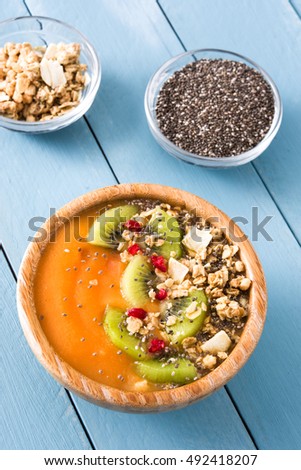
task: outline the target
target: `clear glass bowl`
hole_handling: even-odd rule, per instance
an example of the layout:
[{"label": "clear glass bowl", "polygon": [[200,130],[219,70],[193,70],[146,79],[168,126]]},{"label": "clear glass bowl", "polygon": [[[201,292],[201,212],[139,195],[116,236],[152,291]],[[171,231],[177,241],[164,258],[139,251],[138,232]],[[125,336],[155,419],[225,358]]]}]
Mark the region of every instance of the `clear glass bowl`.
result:
[{"label": "clear glass bowl", "polygon": [[[276,85],[267,73],[253,61],[241,55],[228,51],[216,49],[200,49],[186,52],[174,57],[163,64],[151,78],[146,89],[145,98],[145,112],[150,130],[154,137],[161,147],[171,155],[192,164],[215,168],[225,168],[238,166],[249,162],[258,157],[269,145],[277,133],[281,123],[282,117],[282,102]],[[156,116],[156,104],[159,93],[163,85],[174,73],[193,61],[201,59],[227,59],[242,62],[258,71],[270,85],[274,96],[275,112],[271,127],[263,139],[253,148],[239,155],[228,157],[210,157],[197,155],[184,150],[177,146],[164,136],[159,127]]]},{"label": "clear glass bowl", "polygon": [[80,104],[63,115],[46,121],[38,122],[17,121],[0,115],[0,126],[11,130],[29,133],[43,133],[55,131],[63,128],[71,124],[76,121],[85,114],[92,104],[98,90],[101,78],[101,72],[100,63],[94,48],[84,35],[69,25],[58,20],[46,17],[31,16],[33,17],[23,17],[13,18],[0,23],[0,48],[7,42],[28,42],[35,46],[47,45],[51,43],[65,42],[66,43],[75,42],[81,44],[81,52],[80,61],[88,66],[87,71],[91,80],[83,90]]}]

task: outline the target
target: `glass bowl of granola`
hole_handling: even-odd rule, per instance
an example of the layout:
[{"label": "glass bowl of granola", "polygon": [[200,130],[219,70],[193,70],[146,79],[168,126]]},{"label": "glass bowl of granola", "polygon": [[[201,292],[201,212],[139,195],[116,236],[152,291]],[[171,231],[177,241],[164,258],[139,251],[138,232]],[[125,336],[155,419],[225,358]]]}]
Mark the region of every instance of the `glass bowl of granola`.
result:
[{"label": "glass bowl of granola", "polygon": [[99,189],[73,200],[48,220],[27,249],[18,276],[18,311],[24,333],[34,353],[49,373],[67,388],[98,405],[122,411],[143,413],[176,409],[206,397],[221,387],[241,369],[256,347],[264,326],[266,306],[266,289],[263,271],[253,247],[241,230],[229,217],[208,202],[190,193],[174,188],[150,184],[124,184]]},{"label": "glass bowl of granola", "polygon": [[33,16],[13,18],[0,23],[0,126],[11,130],[32,133],[45,133],[61,129],[73,123],[86,113],[92,104],[100,85],[101,75],[100,63],[94,48],[85,36],[73,27],[58,20],[46,17]]}]

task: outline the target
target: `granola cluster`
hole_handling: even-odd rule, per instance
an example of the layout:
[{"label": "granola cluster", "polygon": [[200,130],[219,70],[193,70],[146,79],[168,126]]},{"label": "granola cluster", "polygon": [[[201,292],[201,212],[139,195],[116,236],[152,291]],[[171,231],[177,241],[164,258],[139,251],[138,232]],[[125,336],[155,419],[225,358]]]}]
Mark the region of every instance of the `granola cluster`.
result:
[{"label": "granola cluster", "polygon": [[[127,263],[137,254],[139,248],[145,255],[150,255],[155,247],[160,247],[167,241],[158,234],[146,232],[152,216],[162,210],[177,220],[183,233],[182,244],[184,248],[181,259],[176,259],[174,252],[166,262],[166,270],[155,269],[155,278],[149,285],[148,293],[151,303],[160,300],[160,293],[164,292],[164,311],[158,307],[158,312],[153,313],[149,312],[143,319],[128,317],[125,326],[130,333],[146,336],[155,329],[167,345],[164,351],[173,360],[173,349],[180,349],[180,357],[186,357],[196,365],[201,377],[225,360],[238,341],[248,315],[249,290],[251,286],[251,280],[247,277],[245,266],[239,255],[239,247],[231,242],[220,228],[210,225],[204,220],[185,210],[165,204],[149,203],[146,207],[142,202],[141,212],[134,217],[144,229],[137,231],[124,229],[121,233],[121,239],[118,248],[122,262]],[[202,329],[194,336],[185,338],[180,345],[171,345],[166,328],[172,331],[172,327],[179,321],[178,313],[175,309],[174,302],[185,298],[202,289],[206,293],[208,304],[202,303],[200,307],[194,299],[185,310],[185,317],[192,321],[206,311],[206,316]]]},{"label": "granola cluster", "polygon": [[17,120],[24,120],[28,122],[45,121],[61,115],[72,109],[79,104],[83,88],[89,83],[89,77],[86,71],[88,66],[79,62],[80,50],[80,44],[74,43],[66,44],[62,43],[45,46],[34,47],[29,43],[7,43],[0,50],[0,114],[6,117]]}]

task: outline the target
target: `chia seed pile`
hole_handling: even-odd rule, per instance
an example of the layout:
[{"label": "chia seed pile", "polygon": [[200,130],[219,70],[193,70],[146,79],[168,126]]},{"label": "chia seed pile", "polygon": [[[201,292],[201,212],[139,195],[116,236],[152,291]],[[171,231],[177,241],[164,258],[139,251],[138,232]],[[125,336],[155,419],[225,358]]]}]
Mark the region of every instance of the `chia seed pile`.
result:
[{"label": "chia seed pile", "polygon": [[210,60],[204,59],[189,64],[172,75],[164,84],[159,94],[156,107],[156,115],[159,127],[162,132],[169,140],[182,149],[198,155],[210,157],[231,157],[251,149],[257,145],[264,137],[271,126],[274,115],[274,102],[272,89],[260,73],[243,63],[227,60]]}]

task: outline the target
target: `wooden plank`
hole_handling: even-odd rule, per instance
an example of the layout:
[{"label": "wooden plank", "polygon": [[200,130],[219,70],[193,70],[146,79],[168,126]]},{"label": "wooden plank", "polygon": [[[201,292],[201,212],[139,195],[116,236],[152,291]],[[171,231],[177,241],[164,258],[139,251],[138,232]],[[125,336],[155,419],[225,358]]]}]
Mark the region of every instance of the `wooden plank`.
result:
[{"label": "wooden plank", "polygon": [[[84,411],[82,416],[91,436],[98,441],[98,449],[118,449],[123,450],[134,449],[138,450],[191,449],[254,449],[253,444],[242,425],[240,418],[234,410],[231,401],[225,397],[225,393],[223,389],[206,399],[185,409],[161,414],[141,415],[135,414],[129,415],[102,409],[96,410],[95,406],[86,404],[81,399],[77,400],[79,409]],[[99,438],[100,431],[103,436]]]},{"label": "wooden plank", "polygon": [[15,282],[1,250],[0,251],[0,270],[1,274],[0,295],[0,331],[1,353],[1,368],[0,419],[1,423],[0,444],[0,449],[90,449],[90,446],[79,420],[64,390],[47,375],[35,359],[27,344],[18,321],[15,303]]},{"label": "wooden plank", "polygon": [[[16,17],[21,16],[26,16],[28,13],[26,8],[22,0],[10,0],[5,6],[5,8],[1,8],[0,13],[0,21],[3,21],[7,19]],[[1,45],[0,45],[1,48],[3,46]]]},{"label": "wooden plank", "polygon": [[[49,377],[37,363],[28,347],[18,322],[15,304],[15,283],[1,250],[0,251],[0,266],[1,278],[0,291],[1,339],[1,365],[4,379],[1,383],[0,406],[1,424],[0,449],[75,449],[80,448],[89,449],[90,446],[79,420],[64,390]],[[6,193],[4,198],[0,196],[1,202],[0,206],[2,227],[6,227],[8,237],[11,241],[13,256],[17,236],[13,237],[13,232],[17,235],[21,220],[21,216],[15,227],[10,225],[13,221],[7,207],[15,208],[9,204],[18,205],[18,201],[11,196],[10,188],[14,194],[18,189],[18,184],[13,187],[12,180],[17,183],[18,179],[18,171],[6,175],[2,170],[0,189]],[[3,169],[7,159],[18,157],[20,153],[12,142],[18,139],[16,134],[0,130],[2,150],[2,161]],[[0,12],[0,20],[16,16],[27,15],[27,11],[22,1],[12,0]],[[18,164],[16,160],[14,166],[18,169]],[[18,196],[23,199],[22,191]],[[29,150],[27,145],[24,155]]]},{"label": "wooden plank", "polygon": [[[135,102],[134,114],[128,111],[129,99],[136,99],[135,88],[139,89],[139,98],[146,82],[151,70],[159,64],[162,58],[162,50],[166,58],[170,53],[170,47],[176,47],[176,42],[171,35],[166,46],[163,41],[164,35],[169,32],[155,3],[143,2],[122,3],[103,1],[96,11],[94,2],[77,2],[71,10],[60,2],[28,2],[33,14],[44,14],[63,18],[88,33],[93,24],[93,38],[100,37],[106,51],[113,44],[112,51],[118,53],[117,61],[122,57],[119,51],[130,40],[133,49],[118,66],[107,54],[103,87],[98,97],[114,97],[114,89],[122,99],[113,103],[96,100],[94,118],[99,119],[109,131],[108,138],[113,133],[114,158],[122,160],[127,168],[127,159],[134,147],[134,162],[144,171],[136,172],[135,164],[131,165],[131,171],[126,176],[132,179],[145,179],[144,172],[154,167],[150,152],[143,168],[143,136],[156,148],[150,138],[143,119],[138,114]],[[1,234],[7,245],[15,270],[18,266],[27,238],[31,233],[26,223],[32,215],[46,215],[49,204],[57,207],[67,200],[94,187],[113,183],[112,178],[86,128],[79,123],[69,129],[51,136],[37,136],[29,137],[6,133],[3,139],[6,174],[0,191],[3,222]],[[177,412],[177,419],[186,424],[185,432],[188,437],[184,439],[176,428],[172,413],[161,418],[165,431],[159,433],[153,417],[135,417],[123,414],[119,425],[118,440],[112,440],[112,436],[117,432],[113,414],[77,399],[79,411],[98,448],[121,448],[134,419],[143,433],[143,423],[149,423],[148,428],[153,436],[152,447],[179,448],[184,441],[189,448],[253,448],[252,442],[229,399],[224,389],[207,401],[200,404],[191,409]],[[143,72],[144,80],[141,85],[137,67],[146,61],[141,44],[148,50],[151,63]],[[140,128],[140,122],[143,126],[142,136],[139,132],[138,158],[134,143],[136,139],[135,127]],[[108,75],[110,62],[117,66],[115,75]],[[138,63],[131,68],[134,52],[140,55]],[[117,133],[123,121],[126,128],[118,138]],[[104,433],[99,423],[105,423],[110,432]],[[126,78],[118,72],[129,69],[129,73]],[[136,449],[137,443],[132,440],[131,447]],[[139,101],[139,113],[144,109]],[[157,22],[158,18],[161,24],[158,32]],[[10,203],[11,211],[4,211]],[[200,427],[200,422],[205,422],[207,426]],[[173,162],[175,170],[178,171],[177,163]],[[92,16],[96,16],[95,22],[91,23]],[[119,124],[114,129],[111,122]],[[228,431],[222,434],[221,429]],[[122,83],[117,81],[122,77]]]},{"label": "wooden plank", "polygon": [[[29,228],[30,220],[35,217],[49,217],[51,208],[57,209],[70,200],[79,195],[98,187],[117,183],[107,163],[93,137],[83,117],[76,123],[69,127],[54,134],[34,135],[29,135],[13,132],[0,128],[1,155],[2,171],[0,177],[0,216],[1,222],[0,239],[5,246],[9,257],[17,270],[22,255],[28,243],[28,237],[33,236],[33,231]],[[18,16],[27,16],[28,12],[22,0],[13,0],[8,2],[5,9],[0,11],[0,20]],[[10,206],[11,211],[7,210]]]},{"label": "wooden plank", "polygon": [[[267,277],[270,299],[270,317],[265,334],[256,353],[247,366],[230,385],[230,389],[257,441],[261,447],[300,447],[300,438],[296,431],[300,426],[300,403],[295,399],[300,379],[293,368],[289,380],[279,380],[286,375],[286,357],[298,355],[300,319],[298,312],[300,300],[297,276],[292,276],[299,265],[299,247],[261,181],[251,165],[227,172],[207,170],[188,166],[171,158],[159,149],[148,132],[143,109],[143,93],[148,80],[155,69],[172,54],[180,53],[182,49],[156,4],[144,1],[119,2],[114,1],[102,1],[98,10],[94,11],[92,3],[86,2],[84,7],[76,0],[74,10],[66,12],[66,19],[87,33],[100,52],[104,71],[103,89],[98,96],[96,107],[89,114],[89,119],[107,154],[114,169],[121,181],[141,180],[169,184],[193,191],[215,203],[232,216],[242,215],[250,220],[252,206],[259,208],[260,219],[272,214],[273,219],[266,227],[275,242],[269,242],[261,237],[255,246],[261,257]],[[211,2],[174,0],[162,3],[178,32],[189,39],[188,47],[226,47],[238,50],[256,59],[275,77],[286,103],[291,103],[291,113],[287,113],[280,133],[270,150],[258,160],[258,170],[267,165],[265,177],[274,196],[296,231],[299,214],[292,202],[297,200],[300,189],[296,182],[301,164],[295,158],[296,141],[300,124],[293,116],[297,107],[296,95],[299,64],[296,77],[290,67],[289,79],[279,69],[280,56],[286,56],[283,69],[291,65],[296,54],[295,45],[289,49],[285,40],[299,28],[299,21],[293,10],[283,12],[286,23],[283,31],[279,31],[279,10],[288,4],[280,1],[271,9],[270,2],[222,1]],[[34,0],[28,2],[35,12],[50,14],[51,10],[62,16],[65,8],[52,2],[40,2],[36,7]],[[270,345],[282,343],[282,330],[290,341],[286,345],[286,354]],[[282,311],[290,311],[290,321],[283,326]],[[243,227],[250,235],[252,230],[250,224]],[[271,372],[271,367],[281,372],[278,376]],[[271,59],[279,54],[278,65]],[[272,167],[268,165],[271,160],[276,163]],[[294,97],[290,91],[291,81]],[[88,21],[93,16],[94,22]]]},{"label": "wooden plank", "polygon": [[0,196],[0,216],[1,222],[0,237],[16,270],[22,255],[28,243],[28,237],[33,236],[34,232],[30,227],[38,223],[33,221],[33,217],[49,217],[51,208],[57,209],[70,200],[81,194],[101,186],[115,184],[116,180],[83,119],[68,128],[53,134],[30,136],[0,129],[2,168],[6,169],[1,173]]},{"label": "wooden plank", "polygon": [[[247,0],[219,0],[212,2],[204,0],[189,0],[184,3],[178,0],[161,0],[161,4],[187,49],[210,47],[232,50],[251,58],[263,67],[272,76],[278,87],[283,100],[284,110],[283,123],[277,136],[269,148],[254,164],[261,177],[281,210],[299,241],[301,241],[301,215],[297,201],[301,201],[301,188],[299,181],[301,170],[301,161],[299,157],[301,142],[301,117],[300,94],[301,70],[300,56],[301,46],[301,22],[288,0],[282,0],[272,3],[268,0],[258,0],[251,2]],[[301,13],[300,0],[293,0],[292,5]]]},{"label": "wooden plank", "polygon": [[[270,2],[261,0],[252,3],[244,1],[222,1],[208,2],[189,0],[185,2],[162,0],[162,5],[174,27],[188,49],[195,47],[219,47],[236,50],[239,43],[239,52],[251,56],[270,72],[279,86],[284,101],[285,115],[281,132],[269,150],[256,162],[256,166],[295,231],[300,230],[300,189],[299,178],[301,167],[299,152],[301,140],[301,109],[297,98],[300,94],[301,65],[299,59],[301,48],[301,23],[287,2],[275,2],[272,9]],[[266,205],[266,213],[275,214],[274,224],[269,227],[274,243],[261,243],[256,246],[261,255],[267,277],[269,296],[269,313],[264,335],[252,359],[240,374],[230,383],[229,388],[256,441],[261,448],[300,448],[301,405],[299,395],[301,384],[300,375],[294,365],[300,363],[301,355],[300,341],[301,319],[299,314],[300,296],[299,281],[295,275],[301,268],[300,251],[285,228],[283,223],[262,192],[258,193],[253,184],[248,179],[248,186],[253,193],[254,200]],[[248,189],[242,192],[244,199]]]}]

